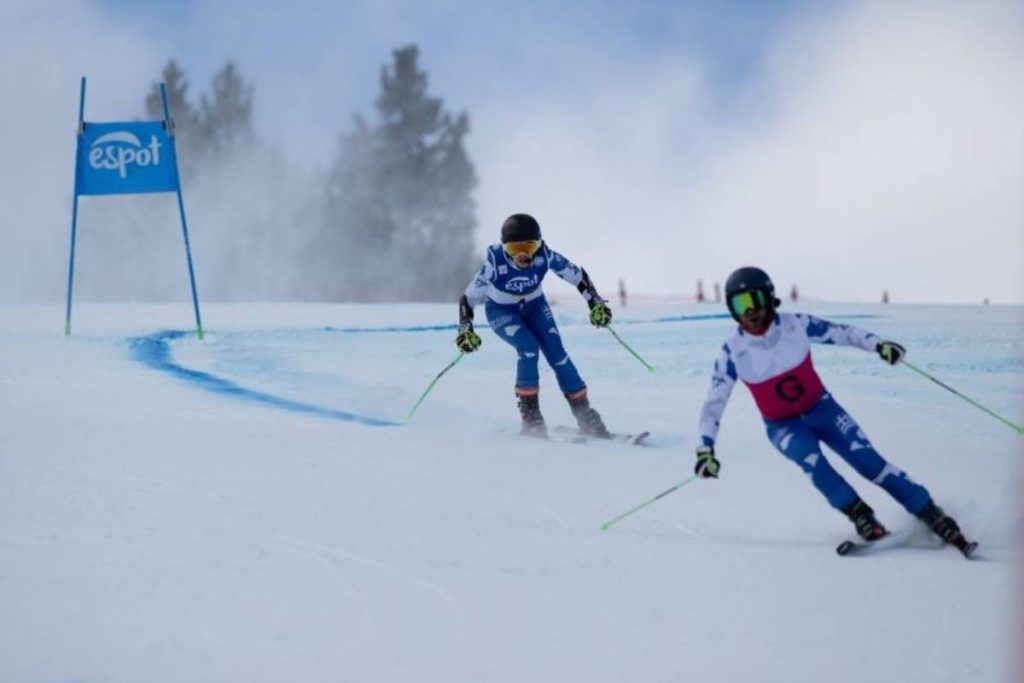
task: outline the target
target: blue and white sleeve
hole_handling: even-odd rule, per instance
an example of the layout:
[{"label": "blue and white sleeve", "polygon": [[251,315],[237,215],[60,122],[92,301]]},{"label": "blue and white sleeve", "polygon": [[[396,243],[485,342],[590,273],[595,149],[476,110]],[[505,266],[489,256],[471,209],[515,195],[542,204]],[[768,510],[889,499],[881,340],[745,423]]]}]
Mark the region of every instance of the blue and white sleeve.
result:
[{"label": "blue and white sleeve", "polygon": [[701,445],[708,446],[714,446],[720,426],[721,419],[737,379],[737,374],[728,344],[724,344],[715,362],[712,376],[711,385],[701,411],[699,423],[699,431],[701,438]]},{"label": "blue and white sleeve", "polygon": [[796,314],[797,319],[803,324],[810,343],[845,346],[853,346],[868,351],[875,351],[877,344],[882,340],[873,333],[858,327],[836,323],[805,314]]},{"label": "blue and white sleeve", "polygon": [[574,286],[578,286],[583,277],[583,272],[581,268],[557,252],[549,248],[545,244],[545,250],[549,268],[559,277],[568,283]]},{"label": "blue and white sleeve", "polygon": [[479,270],[464,292],[470,306],[474,307],[481,304],[486,300],[489,287],[495,273],[495,269],[491,255],[488,251],[487,257]]}]

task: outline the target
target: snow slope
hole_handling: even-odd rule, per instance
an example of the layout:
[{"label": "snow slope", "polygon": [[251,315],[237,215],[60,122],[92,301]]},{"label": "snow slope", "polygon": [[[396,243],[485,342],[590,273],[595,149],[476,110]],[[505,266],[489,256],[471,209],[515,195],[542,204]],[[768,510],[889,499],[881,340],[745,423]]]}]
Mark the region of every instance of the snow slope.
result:
[{"label": "snow slope", "polygon": [[[1007,681],[1021,678],[1023,522],[1019,501],[1024,482],[1023,437],[913,373],[856,350],[816,347],[816,363],[827,385],[888,457],[924,484],[981,544],[980,561],[968,562],[922,537],[910,547],[861,558],[838,558],[833,549],[851,525],[825,505],[799,470],[771,449],[745,389],[737,386],[718,442],[723,478],[686,486],[603,533],[599,524],[690,476],[697,416],[714,356],[731,325],[711,306],[617,309],[616,331],[659,370],[650,375],[607,334],[585,325],[583,304],[568,301],[555,309],[567,344],[591,389],[592,401],[615,430],[651,429],[654,446],[548,444],[517,437],[511,349],[485,330],[483,351],[466,358],[441,380],[407,427],[399,423],[432,377],[454,358],[454,305],[212,305],[204,308],[205,342],[194,339],[189,306],[94,305],[75,308],[75,336],[64,338],[61,308],[0,306],[0,681],[64,683],[347,681],[610,681]],[[909,346],[910,360],[1020,425],[1024,419],[1024,309],[1019,307],[849,306],[820,304],[803,309],[876,330]],[[892,528],[916,524],[877,489],[831,458]],[[569,411],[545,368],[541,404],[550,424],[570,424]]]}]

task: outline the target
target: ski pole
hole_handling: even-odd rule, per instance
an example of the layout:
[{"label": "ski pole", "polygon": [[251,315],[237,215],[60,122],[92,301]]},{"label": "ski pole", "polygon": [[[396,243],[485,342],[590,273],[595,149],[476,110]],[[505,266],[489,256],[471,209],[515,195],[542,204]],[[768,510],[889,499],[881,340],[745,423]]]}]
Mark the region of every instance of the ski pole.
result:
[{"label": "ski pole", "polygon": [[405,417],[405,422],[409,421],[414,413],[441,377],[451,369],[465,356],[465,352],[460,352],[458,356],[441,371],[433,379],[426,388],[415,404]]},{"label": "ski pole", "polygon": [[677,484],[635,507],[600,525],[601,531],[607,531],[611,526],[619,521],[652,504],[658,500],[686,485],[697,479],[698,475],[696,474]]},{"label": "ski pole", "polygon": [[641,357],[625,342],[621,338],[609,324],[606,328],[626,350],[636,358],[646,368],[649,373],[653,373],[655,370],[654,366],[650,365]]},{"label": "ski pole", "polygon": [[977,402],[949,386],[933,376],[904,360],[903,359],[902,364],[913,370],[979,409],[997,419],[1016,430],[1019,435],[1024,435],[1024,427],[1017,425],[995,413]]}]

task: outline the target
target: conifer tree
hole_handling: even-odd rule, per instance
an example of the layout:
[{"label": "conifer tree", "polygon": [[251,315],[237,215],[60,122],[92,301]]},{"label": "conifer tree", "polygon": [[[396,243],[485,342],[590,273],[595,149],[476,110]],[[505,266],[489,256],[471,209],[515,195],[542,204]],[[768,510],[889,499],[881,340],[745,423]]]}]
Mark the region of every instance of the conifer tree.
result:
[{"label": "conifer tree", "polygon": [[243,81],[234,63],[230,61],[212,78],[210,96],[203,95],[200,102],[199,117],[203,140],[209,147],[209,152],[214,155],[228,155],[236,152],[253,141],[252,115],[253,107],[253,89]]},{"label": "conifer tree", "polygon": [[[165,84],[169,111],[175,125],[175,133],[179,135],[177,144],[179,155],[188,158],[203,147],[199,113],[190,100],[188,92],[189,84],[183,71],[174,59],[169,59],[161,74],[161,81]],[[146,120],[161,120],[165,117],[159,83],[154,81],[144,103]]]},{"label": "conifer tree", "polygon": [[328,173],[326,210],[328,247],[324,253],[334,264],[332,295],[372,300],[393,299],[439,300],[452,298],[467,283],[473,268],[474,205],[471,193],[478,180],[463,143],[471,125],[465,112],[453,117],[444,111],[441,99],[427,95],[427,75],[417,67],[418,49],[413,45],[394,50],[392,66],[381,68],[380,94],[374,102],[378,120],[371,125],[357,115],[353,131],[342,136],[340,155]]}]

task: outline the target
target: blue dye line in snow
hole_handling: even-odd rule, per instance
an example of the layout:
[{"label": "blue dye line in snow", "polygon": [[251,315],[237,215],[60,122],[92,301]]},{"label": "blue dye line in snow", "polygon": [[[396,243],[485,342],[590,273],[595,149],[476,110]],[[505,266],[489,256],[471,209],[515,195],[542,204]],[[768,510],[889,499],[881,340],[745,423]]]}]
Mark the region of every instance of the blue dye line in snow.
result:
[{"label": "blue dye line in snow", "polygon": [[[187,331],[164,330],[145,337],[134,338],[130,340],[133,357],[152,368],[195,383],[208,390],[291,411],[373,426],[399,426],[399,423],[377,418],[362,416],[338,410],[292,400],[249,389],[211,374],[186,368],[172,361],[168,342],[192,333]],[[426,326],[395,326],[372,328],[343,328],[323,327],[324,331],[346,333],[379,333],[447,331],[458,329],[456,324]],[[680,315],[647,320],[620,321],[620,324],[635,324],[730,319],[730,314],[705,314],[701,315]],[[868,314],[847,314],[827,317],[841,319],[877,318],[881,316]]]},{"label": "blue dye line in snow", "polygon": [[[322,329],[329,332],[350,333],[380,333],[403,332],[422,332],[456,330],[458,328],[458,324],[447,324],[443,325],[421,326],[396,326],[372,328],[336,328],[327,326]],[[475,327],[486,327],[486,325],[475,325]]]},{"label": "blue dye line in snow", "polygon": [[399,423],[355,414],[300,402],[245,388],[234,383],[211,374],[186,368],[177,364],[172,361],[168,342],[182,337],[192,332],[170,330],[166,330],[144,337],[130,339],[132,355],[135,359],[154,369],[197,384],[205,389],[259,403],[296,412],[372,426],[399,426]]},{"label": "blue dye line in snow", "polygon": [[[445,324],[441,325],[417,326],[396,326],[365,328],[338,328],[327,326],[323,328],[326,332],[349,333],[410,333],[458,330],[458,324]],[[654,323],[683,322],[709,320],[726,320],[731,319],[731,315],[727,313],[719,314],[682,315],[657,318],[652,320],[627,320],[615,321],[615,325],[624,325]],[[881,317],[873,314],[844,314],[831,316],[818,316],[832,319],[867,319]],[[486,323],[474,325],[478,329],[489,327]]]},{"label": "blue dye line in snow", "polygon": [[684,315],[657,318],[652,321],[626,321],[629,322],[653,322],[658,323],[684,321],[714,320],[721,319],[731,319],[731,315],[727,313],[721,314]]},{"label": "blue dye line in snow", "polygon": [[[722,319],[731,319],[731,314],[726,313],[722,314],[683,315],[658,318],[651,321],[626,321],[627,324],[632,323],[650,322],[661,323],[667,322],[692,321]],[[816,316],[817,317],[829,319],[867,319],[881,317],[874,314],[840,314],[838,315]]]}]

